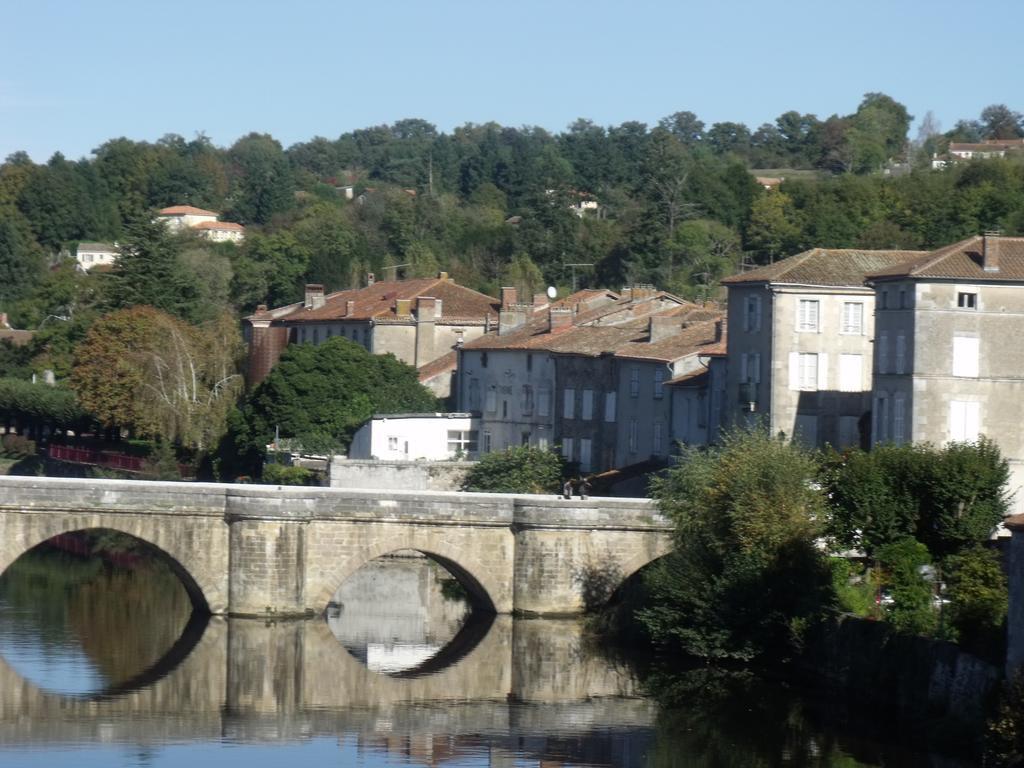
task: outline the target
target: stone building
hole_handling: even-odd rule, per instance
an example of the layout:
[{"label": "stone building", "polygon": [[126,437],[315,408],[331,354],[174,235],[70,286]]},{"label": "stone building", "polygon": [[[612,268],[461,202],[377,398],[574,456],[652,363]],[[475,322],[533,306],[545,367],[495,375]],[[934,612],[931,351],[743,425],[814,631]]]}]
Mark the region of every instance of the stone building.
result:
[{"label": "stone building", "polygon": [[[248,383],[252,386],[262,381],[277,362],[288,343],[320,344],[335,336],[345,337],[375,354],[390,354],[420,370],[451,353],[455,348],[480,336],[498,320],[498,305],[496,299],[456,284],[443,271],[438,277],[396,281],[376,281],[370,276],[366,287],[325,294],[323,285],[307,284],[303,301],[275,309],[260,306],[254,314],[244,319],[243,328],[249,347]],[[450,382],[450,366],[441,365],[430,368],[430,378],[439,377],[440,382],[434,391],[442,397],[447,395],[445,384]]]},{"label": "stone building", "polygon": [[870,430],[868,415],[871,406],[872,344],[875,334],[875,292],[865,285],[866,275],[898,265],[921,255],[918,251],[874,251],[819,248],[722,280],[728,291],[728,360],[722,418],[725,425],[765,420],[772,432],[793,436],[812,446],[868,445]]},{"label": "stone building", "polygon": [[1021,489],[1024,476],[1024,349],[1016,342],[1024,332],[1024,239],[990,235],[976,236],[920,256],[908,262],[872,272],[869,277],[875,295],[876,337],[873,376],[873,443],[929,442],[939,446],[954,441],[976,441],[982,434],[996,442],[1010,463],[1014,512],[1024,511]]}]

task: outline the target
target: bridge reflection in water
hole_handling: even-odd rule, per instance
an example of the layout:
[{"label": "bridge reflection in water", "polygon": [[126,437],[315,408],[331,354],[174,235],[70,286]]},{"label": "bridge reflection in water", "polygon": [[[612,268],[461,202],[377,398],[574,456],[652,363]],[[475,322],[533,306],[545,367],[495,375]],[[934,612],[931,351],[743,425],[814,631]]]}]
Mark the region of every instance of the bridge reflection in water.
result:
[{"label": "bridge reflection in water", "polygon": [[[171,742],[296,743],[324,737],[355,745],[362,752],[394,752],[431,762],[463,754],[491,754],[491,764],[506,764],[499,755],[590,756],[643,752],[653,735],[655,704],[637,695],[636,681],[629,669],[612,663],[588,645],[579,620],[522,620],[500,615],[462,624],[467,605],[421,574],[435,567],[423,559],[410,558],[382,582],[370,569],[336,594],[333,618],[278,622],[193,616],[178,639],[162,649],[149,669],[125,669],[126,678],[77,697],[48,692],[0,660],[0,763],[5,749],[22,746],[113,744],[158,748]],[[377,623],[370,605],[382,606]],[[102,657],[104,652],[92,646],[90,655]]]}]

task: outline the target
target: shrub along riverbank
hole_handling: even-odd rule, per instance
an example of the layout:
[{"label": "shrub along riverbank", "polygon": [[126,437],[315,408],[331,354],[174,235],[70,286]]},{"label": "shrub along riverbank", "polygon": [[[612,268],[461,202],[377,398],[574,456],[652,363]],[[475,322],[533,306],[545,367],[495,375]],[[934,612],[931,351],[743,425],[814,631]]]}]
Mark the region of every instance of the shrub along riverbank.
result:
[{"label": "shrub along riverbank", "polygon": [[[676,525],[674,552],[651,565],[622,593],[622,601],[599,621],[606,633],[634,642],[643,642],[669,657],[754,665],[824,684],[843,699],[919,724],[911,733],[928,741],[941,736],[980,751],[986,717],[991,715],[1005,649],[1006,585],[997,553],[987,548],[989,536],[1006,511],[1007,464],[992,443],[956,444],[940,449],[929,446],[885,446],[871,452],[813,453],[757,429],[736,431],[711,450],[685,450],[677,465],[655,484],[654,493],[661,509]],[[925,727],[925,718],[934,718],[937,727]]]}]

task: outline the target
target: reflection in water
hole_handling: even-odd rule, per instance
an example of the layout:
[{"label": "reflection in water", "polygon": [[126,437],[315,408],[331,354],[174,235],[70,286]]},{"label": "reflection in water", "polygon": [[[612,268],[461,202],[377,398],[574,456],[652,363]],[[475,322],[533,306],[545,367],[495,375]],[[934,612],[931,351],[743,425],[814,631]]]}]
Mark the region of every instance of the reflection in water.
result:
[{"label": "reflection in water", "polygon": [[[461,655],[447,651],[472,623],[457,623],[467,612],[420,582],[427,561],[398,560],[399,575],[387,589],[378,580],[338,596],[339,614],[329,620],[274,622],[213,618],[185,659],[164,674],[146,673],[186,647],[175,636],[187,616],[187,598],[157,570],[139,567],[128,573],[99,564],[37,554],[4,576],[0,621],[6,643],[13,638],[32,658],[87,665],[92,676],[84,690],[107,689],[127,680],[138,684],[115,695],[86,699],[48,694],[22,679],[37,669],[0,665],[0,764],[193,766],[215,762],[359,764],[371,768],[386,766],[764,766],[960,765],[872,745],[826,725],[795,691],[748,676],[704,670],[655,680],[664,706],[643,695],[631,664],[609,659],[588,639],[582,621],[521,620],[499,615]],[[430,646],[429,660],[401,649],[415,645]],[[388,605],[379,615],[356,600],[361,592],[368,602]],[[417,614],[409,595],[434,602]]]},{"label": "reflection in water", "polygon": [[119,566],[98,556],[84,556],[44,544],[25,554],[0,577],[0,655],[24,677],[44,689],[71,695],[95,695],[120,687],[144,675],[179,642],[192,614],[192,604],[181,582],[158,557],[118,556]]},{"label": "reflection in water", "polygon": [[332,632],[351,653],[373,671],[385,674],[407,674],[423,667],[443,649],[454,641],[473,613],[467,598],[453,577],[433,560],[412,551],[402,551],[370,562],[354,574],[339,588],[328,610],[328,624]]}]

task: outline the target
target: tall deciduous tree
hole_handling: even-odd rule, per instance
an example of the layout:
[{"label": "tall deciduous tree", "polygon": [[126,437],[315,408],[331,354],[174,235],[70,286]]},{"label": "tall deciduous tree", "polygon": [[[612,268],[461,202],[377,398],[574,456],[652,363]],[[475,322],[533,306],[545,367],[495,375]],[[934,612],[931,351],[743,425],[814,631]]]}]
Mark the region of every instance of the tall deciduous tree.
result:
[{"label": "tall deciduous tree", "polygon": [[273,216],[290,208],[293,203],[294,184],[289,163],[279,142],[266,134],[251,133],[237,141],[227,153],[233,174],[233,200],[228,212],[231,217],[245,224],[267,224]]},{"label": "tall deciduous tree", "polygon": [[138,306],[109,314],[96,321],[76,351],[76,361],[71,377],[71,385],[83,407],[105,425],[133,428],[139,434],[206,449],[223,435],[226,416],[243,384],[237,369],[242,344],[236,325],[229,316],[204,328],[197,328],[152,307]]}]

